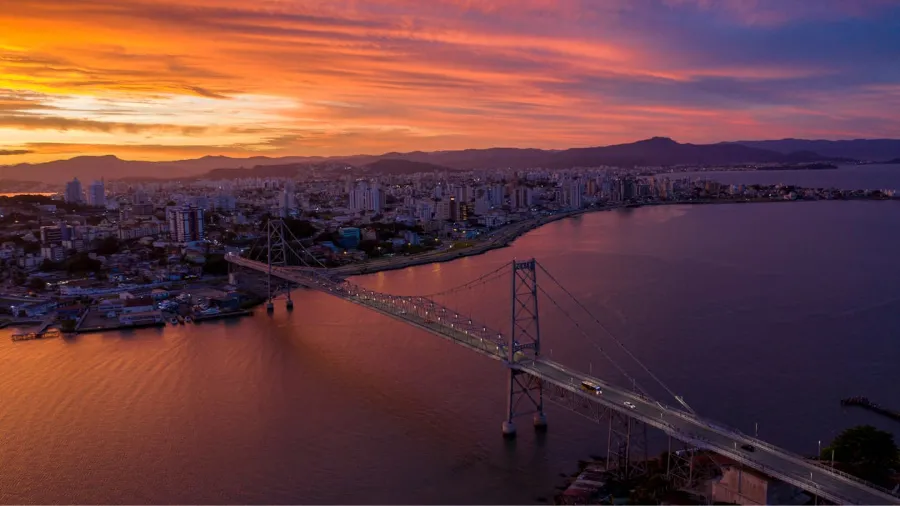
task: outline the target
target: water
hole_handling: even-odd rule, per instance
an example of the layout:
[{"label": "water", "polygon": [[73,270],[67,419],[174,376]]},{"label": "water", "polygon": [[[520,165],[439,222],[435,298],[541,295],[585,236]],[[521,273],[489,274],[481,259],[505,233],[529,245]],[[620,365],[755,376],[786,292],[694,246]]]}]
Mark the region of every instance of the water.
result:
[{"label": "water", "polygon": [[[605,429],[551,406],[547,437],[537,437],[523,419],[517,441],[509,445],[499,436],[505,403],[503,370],[499,364],[395,321],[322,294],[299,292],[290,315],[280,303],[271,318],[262,311],[244,320],[123,333],[84,335],[73,339],[14,343],[0,334],[0,503],[532,503],[540,496],[550,498],[562,472],[572,473],[577,459],[604,452]],[[536,257],[657,374],[701,413],[749,432],[758,421],[762,438],[809,455],[843,428],[863,422],[894,430],[897,424],[859,410],[841,410],[838,398],[860,394],[900,409],[900,346],[896,346],[900,325],[900,209],[897,202],[816,202],[809,203],[658,207],[592,214],[557,222],[522,236],[512,247],[471,258],[357,278],[364,285],[397,293],[429,293],[452,287],[516,258]],[[556,360],[614,379],[618,374],[546,298],[540,301],[545,349]],[[454,305],[501,325],[509,307],[508,279],[455,298]],[[542,272],[540,282],[568,312],[577,310]],[[615,346],[607,337],[603,347],[613,354]]]},{"label": "water", "polygon": [[853,190],[874,190],[889,189],[900,191],[900,165],[874,165],[842,165],[838,169],[818,170],[794,170],[772,171],[711,172],[689,173],[685,174],[697,178],[706,178],[728,184],[763,184],[767,185],[782,184],[807,187],[834,188]]}]

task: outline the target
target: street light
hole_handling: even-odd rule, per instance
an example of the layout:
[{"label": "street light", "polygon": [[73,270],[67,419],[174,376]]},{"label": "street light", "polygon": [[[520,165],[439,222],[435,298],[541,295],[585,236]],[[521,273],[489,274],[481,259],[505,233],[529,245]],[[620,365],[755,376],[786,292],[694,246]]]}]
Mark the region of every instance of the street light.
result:
[{"label": "street light", "polygon": [[818,443],[818,447],[817,460],[820,460],[821,454],[821,440],[819,440]]}]

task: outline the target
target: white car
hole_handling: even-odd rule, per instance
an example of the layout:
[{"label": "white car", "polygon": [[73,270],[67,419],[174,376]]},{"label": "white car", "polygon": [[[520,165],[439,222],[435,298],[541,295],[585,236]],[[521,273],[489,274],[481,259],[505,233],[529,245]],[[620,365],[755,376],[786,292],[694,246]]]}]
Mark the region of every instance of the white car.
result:
[{"label": "white car", "polygon": [[624,405],[630,409],[635,409],[636,407],[637,406],[629,401],[625,401],[624,404]]}]

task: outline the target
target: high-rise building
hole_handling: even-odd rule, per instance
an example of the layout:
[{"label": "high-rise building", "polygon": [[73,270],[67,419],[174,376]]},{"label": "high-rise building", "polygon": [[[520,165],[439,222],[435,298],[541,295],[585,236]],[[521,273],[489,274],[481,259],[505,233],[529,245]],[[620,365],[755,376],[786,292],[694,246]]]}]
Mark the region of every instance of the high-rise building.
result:
[{"label": "high-rise building", "polygon": [[203,210],[192,206],[183,206],[168,209],[169,232],[173,241],[184,243],[186,242],[201,241],[204,237],[204,225]]},{"label": "high-rise building", "polygon": [[87,201],[88,205],[96,207],[106,207],[106,196],[104,182],[105,181],[101,180],[99,181],[95,181],[88,187]]},{"label": "high-rise building", "polygon": [[290,216],[291,212],[295,209],[295,201],[293,193],[287,186],[283,190],[279,200],[279,210],[282,218],[286,218]]},{"label": "high-rise building", "polygon": [[384,211],[385,195],[383,190],[376,184],[370,188],[367,183],[363,182],[349,192],[349,208],[354,211],[371,211],[378,214]]},{"label": "high-rise building", "polygon": [[514,209],[526,209],[532,207],[532,189],[525,186],[516,188],[513,194],[513,198],[511,204]]},{"label": "high-rise building", "polygon": [[149,197],[145,191],[141,189],[138,189],[134,192],[133,201],[134,204],[143,204],[150,203]]},{"label": "high-rise building", "polygon": [[385,194],[383,189],[381,189],[377,184],[369,190],[370,194],[370,203],[369,210],[373,211],[375,214],[379,214],[383,212],[384,208],[385,200]]},{"label": "high-rise building", "polygon": [[577,180],[575,181],[569,181],[563,186],[561,195],[564,206],[571,209],[579,209],[583,207],[583,202],[584,184]]},{"label": "high-rise building", "polygon": [[83,192],[81,182],[76,178],[66,184],[65,195],[65,202],[73,204],[79,204],[83,203]]},{"label": "high-rise building", "polygon": [[488,189],[489,191],[490,205],[497,207],[504,205],[505,193],[505,189],[503,185],[499,184],[494,184]]}]

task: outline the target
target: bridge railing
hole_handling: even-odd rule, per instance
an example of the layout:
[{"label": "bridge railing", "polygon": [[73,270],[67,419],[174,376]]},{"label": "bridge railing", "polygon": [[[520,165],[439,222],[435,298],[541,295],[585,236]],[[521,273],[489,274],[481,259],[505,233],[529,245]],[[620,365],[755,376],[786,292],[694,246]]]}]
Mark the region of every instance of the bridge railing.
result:
[{"label": "bridge railing", "polygon": [[425,297],[393,295],[366,289],[349,283],[326,282],[320,285],[325,290],[346,299],[390,314],[396,318],[414,323],[497,358],[505,358],[507,346],[501,333],[461,315],[456,311]]},{"label": "bridge railing", "polygon": [[891,490],[868,481],[827,465],[818,459],[813,460],[767,442],[759,438],[750,436],[737,429],[719,424],[714,424],[702,418],[692,414],[678,410],[671,411],[678,416],[704,425],[710,428],[721,432],[732,433],[749,443],[766,448],[772,452],[788,457],[796,461],[800,461],[807,465],[832,473],[854,483],[862,485],[887,494],[893,497],[898,497],[898,494]]},{"label": "bridge railing", "polygon": [[[787,473],[771,467],[749,456],[731,450],[731,448],[711,441],[699,434],[683,431],[666,419],[654,419],[646,418],[644,422],[650,424],[696,447],[723,455],[732,460],[759,470],[769,475],[839,503],[853,503],[849,499],[838,494],[825,489],[823,485],[808,477]],[[574,395],[582,397],[585,401],[595,403],[599,402],[611,408],[615,405],[606,403],[604,398],[586,395],[573,383],[571,384],[555,384],[556,387],[563,389]],[[584,416],[590,416],[578,410],[575,406],[555,398],[547,398],[552,402],[558,402],[565,407]],[[633,416],[634,412],[628,414]]]}]

